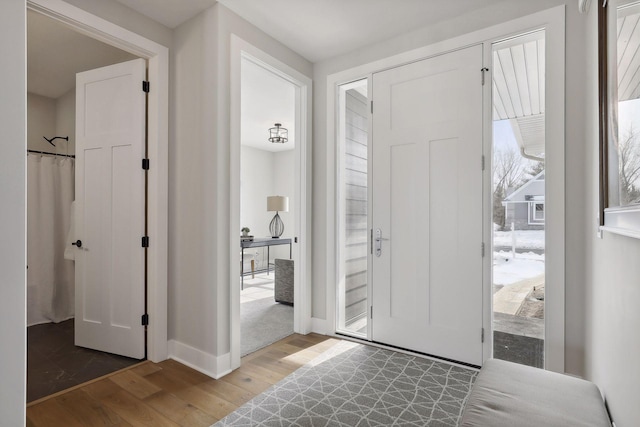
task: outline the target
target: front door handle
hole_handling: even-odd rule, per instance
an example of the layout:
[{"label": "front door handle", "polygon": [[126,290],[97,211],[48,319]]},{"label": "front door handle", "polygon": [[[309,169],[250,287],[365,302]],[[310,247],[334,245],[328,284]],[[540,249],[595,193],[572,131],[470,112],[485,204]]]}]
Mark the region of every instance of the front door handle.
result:
[{"label": "front door handle", "polygon": [[390,240],[382,237],[381,229],[379,228],[378,227],[375,231],[375,236],[374,240],[375,244],[375,256],[380,257],[382,253],[382,241],[385,240]]}]

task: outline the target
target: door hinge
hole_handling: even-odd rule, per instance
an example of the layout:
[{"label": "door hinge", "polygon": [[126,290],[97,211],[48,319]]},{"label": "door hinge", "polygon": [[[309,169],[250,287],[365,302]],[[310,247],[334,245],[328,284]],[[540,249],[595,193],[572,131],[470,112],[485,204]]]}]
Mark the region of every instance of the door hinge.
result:
[{"label": "door hinge", "polygon": [[145,170],[149,170],[150,168],[150,162],[148,158],[144,158],[143,160],[142,158],[142,169]]},{"label": "door hinge", "polygon": [[489,71],[489,68],[485,67],[484,66],[481,70],[481,82],[484,87],[485,84],[485,73]]},{"label": "door hinge", "polygon": [[484,343],[485,337],[485,329],[483,328],[481,328],[481,342]]},{"label": "door hinge", "polygon": [[370,103],[371,114],[373,114],[373,100],[371,100]]},{"label": "door hinge", "polygon": [[149,324],[149,315],[145,313],[141,317],[141,325],[146,326],[150,325]]},{"label": "door hinge", "polygon": [[486,170],[485,169],[485,157],[486,156],[482,155],[481,162],[482,171]]},{"label": "door hinge", "polygon": [[481,256],[484,257],[485,255],[485,244],[483,243],[481,243]]},{"label": "door hinge", "polygon": [[142,238],[142,242],[141,246],[144,248],[148,248],[149,246],[149,237],[147,236],[143,236]]},{"label": "door hinge", "polygon": [[373,316],[373,306],[370,306],[370,317],[372,320]]},{"label": "door hinge", "polygon": [[150,82],[148,81],[142,81],[142,88],[143,92],[148,93],[150,92]]}]

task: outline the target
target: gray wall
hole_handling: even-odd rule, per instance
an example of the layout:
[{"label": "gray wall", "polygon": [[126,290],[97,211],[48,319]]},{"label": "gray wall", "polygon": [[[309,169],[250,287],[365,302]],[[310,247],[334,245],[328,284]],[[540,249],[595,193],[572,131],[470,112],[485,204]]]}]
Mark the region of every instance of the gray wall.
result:
[{"label": "gray wall", "polygon": [[2,75],[0,82],[0,126],[3,136],[3,150],[0,159],[0,198],[2,202],[0,210],[0,234],[2,238],[0,246],[0,340],[3,350],[2,362],[0,368],[0,417],[3,425],[12,426],[24,425],[25,413],[26,331],[26,223],[25,219],[26,187],[26,42],[26,13],[24,0],[3,0],[0,4],[0,56]]},{"label": "gray wall", "polygon": [[229,230],[230,218],[230,86],[230,42],[232,33],[307,76],[312,74],[312,65],[300,56],[282,45],[220,4],[216,5],[175,29],[171,62],[170,162],[169,203],[169,338],[188,345],[214,356],[223,356],[230,352],[230,307],[229,282],[237,270],[230,271],[230,256],[228,244],[231,234],[236,235],[240,230]]}]

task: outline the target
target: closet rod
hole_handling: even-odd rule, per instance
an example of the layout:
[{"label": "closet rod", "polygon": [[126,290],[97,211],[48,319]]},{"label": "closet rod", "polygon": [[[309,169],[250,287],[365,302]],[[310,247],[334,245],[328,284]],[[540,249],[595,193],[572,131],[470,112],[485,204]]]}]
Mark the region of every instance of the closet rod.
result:
[{"label": "closet rod", "polygon": [[60,156],[64,157],[75,158],[75,155],[61,154],[57,153],[53,153],[41,151],[33,150],[27,150],[27,152],[32,153],[49,155]]}]

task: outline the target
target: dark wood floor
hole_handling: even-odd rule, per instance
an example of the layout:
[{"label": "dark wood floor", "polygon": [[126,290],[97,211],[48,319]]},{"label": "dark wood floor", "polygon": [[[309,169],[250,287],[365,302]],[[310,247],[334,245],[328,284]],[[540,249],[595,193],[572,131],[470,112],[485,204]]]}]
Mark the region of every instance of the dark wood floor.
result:
[{"label": "dark wood floor", "polygon": [[133,359],[75,346],[74,341],[74,319],[56,323],[49,323],[27,327],[27,402],[31,402],[41,398],[136,364],[141,361]]},{"label": "dark wood floor", "polygon": [[27,407],[27,426],[39,427],[112,426],[209,426],[233,411],[238,407],[262,392],[338,342],[338,340],[314,334],[304,336],[295,334],[245,357],[240,368],[220,379],[216,380],[172,360],[168,360],[157,364],[148,361],[85,384],[31,403]]}]

